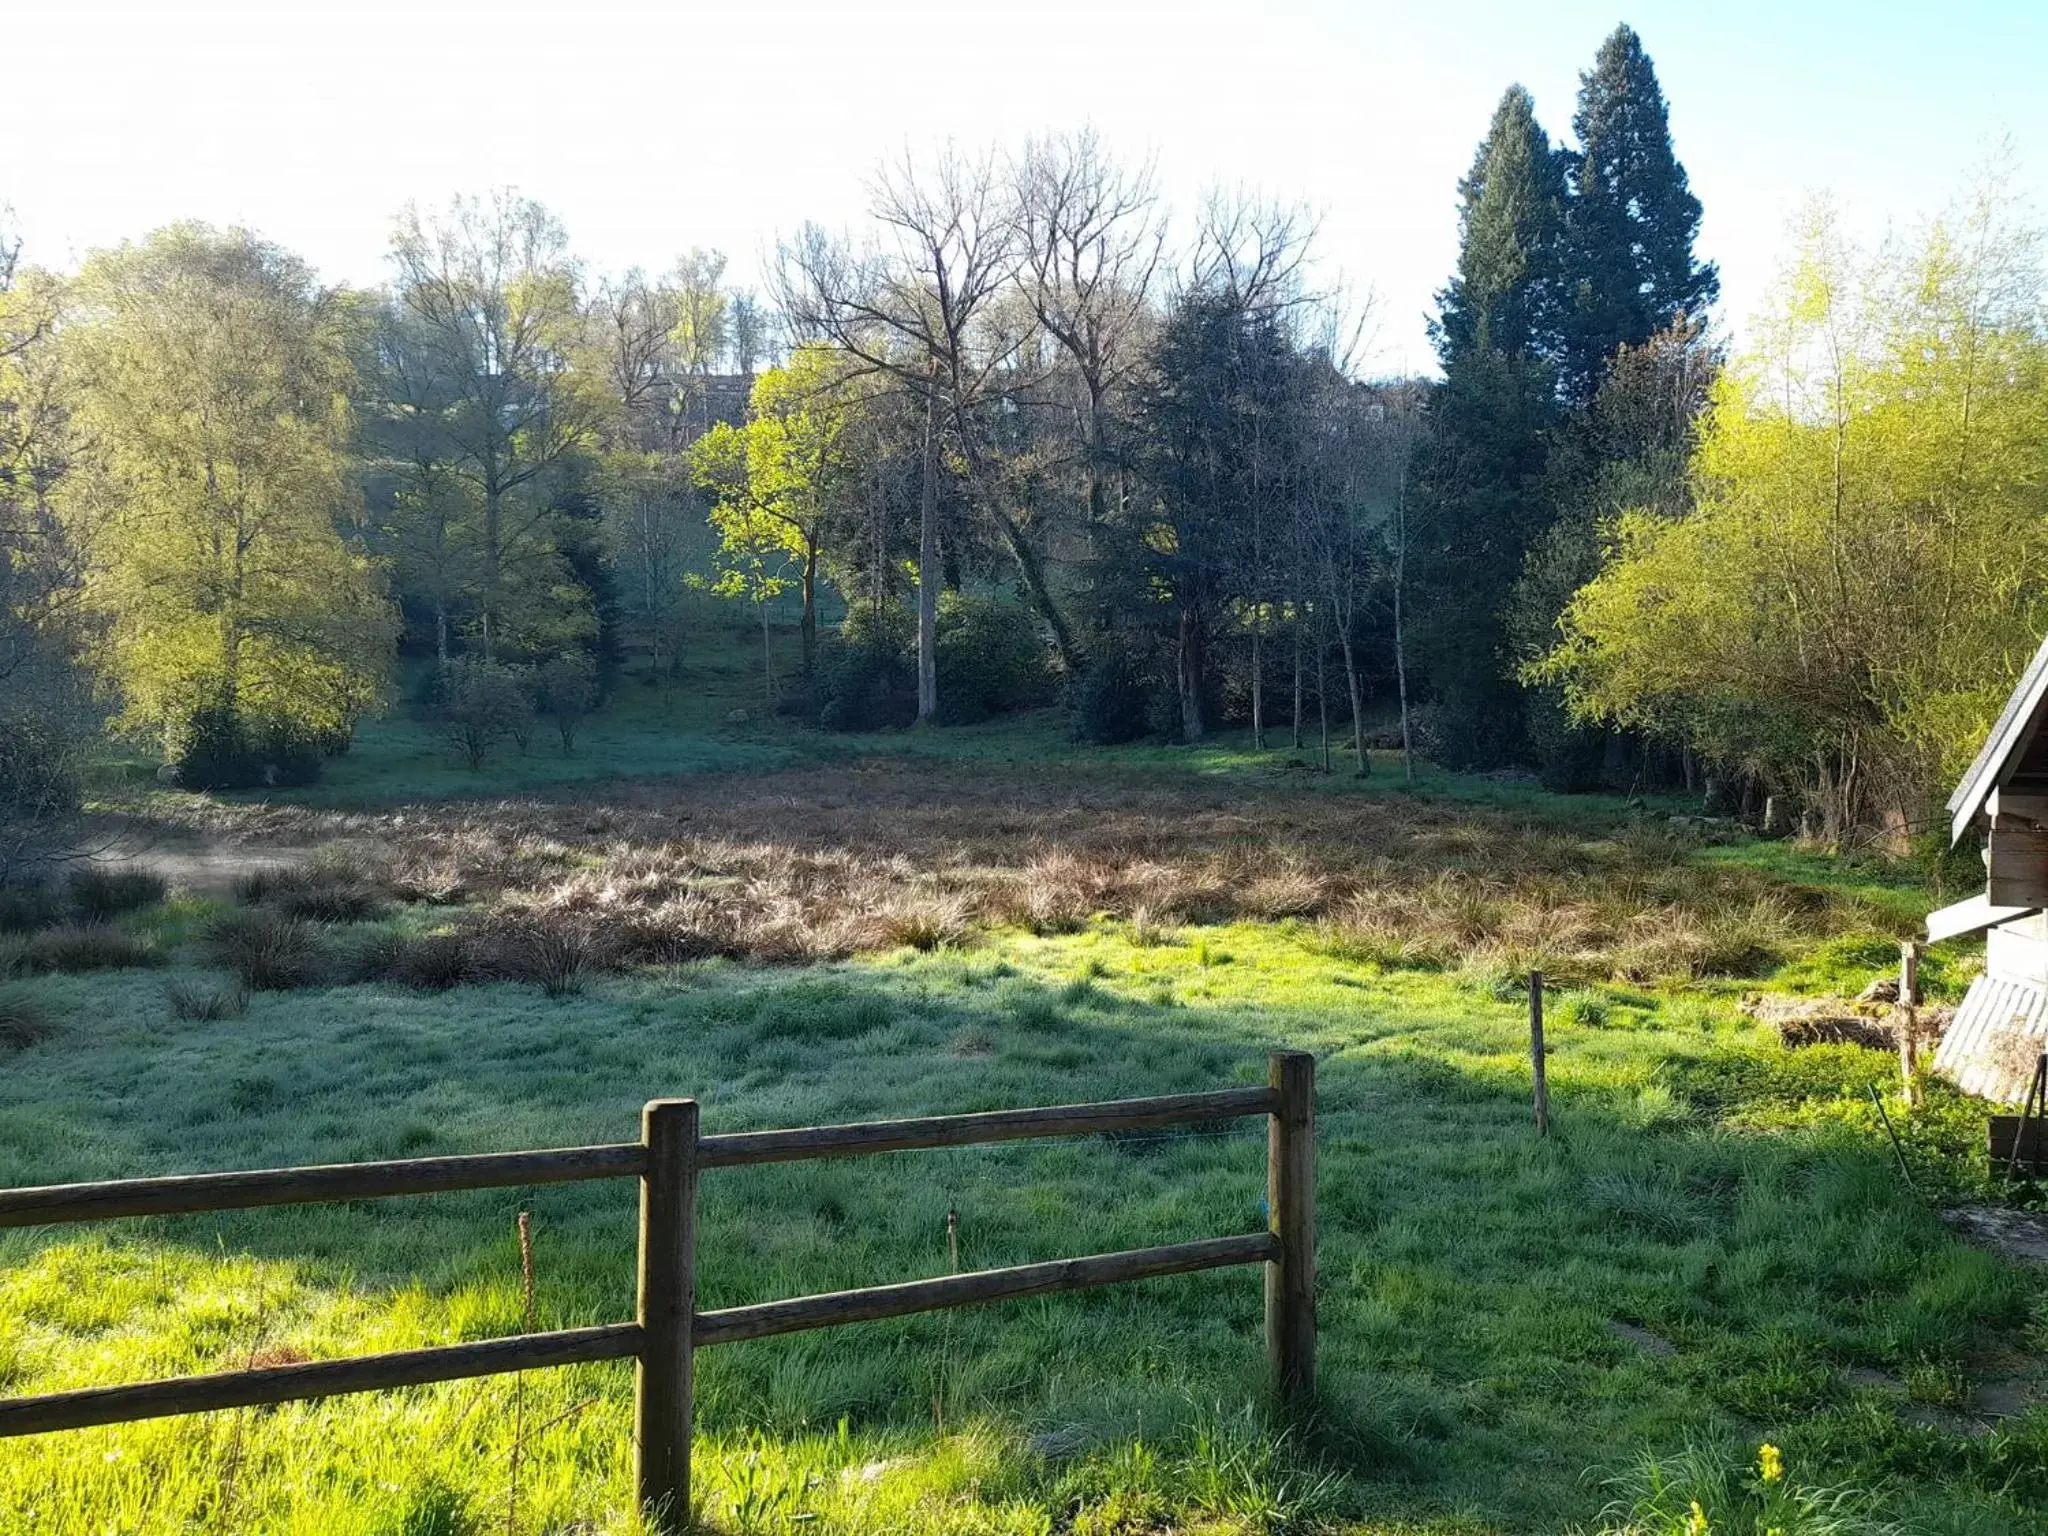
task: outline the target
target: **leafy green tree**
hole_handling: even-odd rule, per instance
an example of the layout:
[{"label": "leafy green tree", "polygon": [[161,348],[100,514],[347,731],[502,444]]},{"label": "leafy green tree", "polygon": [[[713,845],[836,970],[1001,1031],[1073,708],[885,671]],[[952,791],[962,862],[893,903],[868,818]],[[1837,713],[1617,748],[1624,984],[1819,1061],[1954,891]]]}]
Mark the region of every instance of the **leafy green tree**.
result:
[{"label": "leafy green tree", "polygon": [[845,358],[828,347],[800,347],[785,366],[760,374],[752,390],[749,421],[741,428],[720,422],[693,446],[688,456],[699,485],[714,497],[710,515],[726,557],[778,554],[795,566],[802,600],[801,634],[804,668],[809,672],[817,653],[817,597],[821,560],[850,518],[848,510],[857,495],[856,468],[846,439],[848,408],[841,390],[846,370]]},{"label": "leafy green tree", "polygon": [[673,280],[650,280],[636,270],[601,284],[587,307],[579,364],[604,382],[608,405],[594,451],[592,485],[601,511],[605,540],[622,601],[657,677],[672,678],[683,644],[685,573],[705,511],[691,480],[685,450],[697,423],[691,402],[703,394],[698,378],[680,373],[675,336],[685,313],[684,297]]},{"label": "leafy green tree", "polygon": [[[1573,414],[1553,437],[1545,496],[1554,510],[1554,521],[1533,539],[1505,615],[1514,658],[1526,664],[1548,652],[1558,642],[1558,620],[1578,590],[1600,573],[1605,529],[1630,508],[1648,508],[1664,518],[1681,518],[1692,509],[1691,456],[1721,355],[1699,322],[1688,320],[1638,346],[1622,346],[1588,409]],[[1598,787],[1614,734],[1610,728],[1572,717],[1555,682],[1531,683],[1523,701],[1532,753],[1547,788],[1581,793]]]},{"label": "leafy green tree", "polygon": [[1559,682],[1577,715],[1663,734],[1811,800],[1831,841],[1873,828],[1896,844],[1928,819],[1941,786],[1965,765],[2048,620],[2048,490],[2038,470],[2048,459],[2048,344],[2041,326],[2040,234],[2018,223],[1995,179],[1917,243],[1868,261],[1846,245],[1824,206],[1809,217],[1799,257],[1749,350],[1718,381],[1691,470],[1698,505],[1686,516],[1639,506],[1612,522],[1612,556],[1565,610],[1562,640],[1532,674]]},{"label": "leafy green tree", "polygon": [[[602,378],[576,363],[584,330],[576,271],[562,226],[544,206],[506,190],[482,200],[457,198],[444,214],[425,216],[410,206],[401,214],[391,250],[397,303],[404,322],[398,336],[423,379],[412,407],[425,452],[474,501],[474,515],[452,525],[466,545],[459,570],[478,648],[488,658],[507,647],[552,650],[592,629],[588,599],[571,576],[562,555],[557,500],[609,406]],[[437,518],[444,503],[430,498],[421,504]]]},{"label": "leafy green tree", "polygon": [[1703,210],[1674,151],[1666,104],[1651,60],[1634,30],[1623,23],[1603,43],[1592,69],[1583,74],[1573,128],[1580,148],[1570,158],[1571,186],[1565,235],[1562,371],[1565,387],[1574,400],[1591,401],[1620,347],[1639,347],[1686,316],[1701,317],[1719,294],[1716,266],[1698,261],[1693,250]]},{"label": "leafy green tree", "polygon": [[61,484],[62,501],[79,527],[94,525],[87,598],[106,621],[100,657],[131,725],[162,730],[170,745],[202,706],[330,739],[343,738],[384,689],[396,627],[377,574],[350,529],[361,507],[350,464],[351,331],[356,311],[348,295],[318,288],[303,262],[246,232],[186,223],[90,259],[77,281],[65,337],[69,407],[86,449]]},{"label": "leafy green tree", "polygon": [[358,372],[363,384],[358,414],[358,454],[372,547],[389,565],[393,585],[403,607],[424,618],[431,631],[436,661],[445,668],[477,590],[482,503],[475,486],[446,452],[444,417],[455,408],[452,379],[438,366],[431,339],[403,307],[386,299],[359,346]]},{"label": "leafy green tree", "polygon": [[68,527],[58,518],[53,497],[74,444],[62,393],[57,338],[64,288],[51,274],[19,266],[20,246],[0,208],[0,886],[24,867],[56,852],[79,803],[81,771],[103,721],[79,662],[85,529]]}]

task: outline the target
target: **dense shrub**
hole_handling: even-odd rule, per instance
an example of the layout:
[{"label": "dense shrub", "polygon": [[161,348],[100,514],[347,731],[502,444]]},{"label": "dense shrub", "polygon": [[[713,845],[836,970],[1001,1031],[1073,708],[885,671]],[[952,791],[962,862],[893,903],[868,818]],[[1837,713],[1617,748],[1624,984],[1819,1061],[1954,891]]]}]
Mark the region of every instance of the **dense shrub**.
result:
[{"label": "dense shrub", "polygon": [[1457,772],[1487,772],[1527,758],[1527,743],[1519,705],[1514,699],[1471,699],[1439,702],[1410,716],[1418,753],[1442,767]]},{"label": "dense shrub", "polygon": [[66,911],[66,904],[55,888],[45,881],[37,879],[17,879],[0,884],[0,933],[27,932],[61,921]]},{"label": "dense shrub", "polygon": [[317,781],[329,745],[319,735],[289,721],[249,717],[228,704],[209,704],[196,709],[188,721],[174,765],[178,784],[186,788],[211,790],[300,786]]},{"label": "dense shrub", "polygon": [[535,707],[557,732],[564,755],[572,753],[577,732],[582,722],[598,705],[601,693],[598,670],[595,662],[586,651],[568,651],[541,665],[535,674],[533,692]]},{"label": "dense shrub", "polygon": [[0,645],[10,660],[4,686],[0,686],[0,882],[23,874],[65,842],[66,830],[80,805],[81,771],[97,742],[102,713],[83,677],[59,645],[11,616],[7,603],[0,603]]},{"label": "dense shrub", "polygon": [[937,620],[936,660],[939,683],[938,718],[944,724],[972,723],[1050,701],[1052,685],[1046,646],[1036,620],[1022,605],[1002,599],[947,593],[942,597]]},{"label": "dense shrub", "polygon": [[466,658],[452,663],[445,669],[443,729],[448,742],[472,770],[482,770],[492,751],[509,739],[523,747],[530,738],[534,715],[526,677],[519,669],[480,658]]},{"label": "dense shrub", "polygon": [[818,723],[828,730],[865,731],[907,725],[915,721],[917,704],[914,632],[909,616],[900,608],[888,605],[879,610],[860,608],[851,611],[840,630],[821,644],[814,669],[814,694],[818,704]]},{"label": "dense shrub", "polygon": [[1552,688],[1532,689],[1525,697],[1526,724],[1530,746],[1543,787],[1561,793],[1584,793],[1599,790],[1610,736],[1606,728],[1585,726],[1570,719],[1560,694]]},{"label": "dense shrub", "polygon": [[405,705],[407,713],[414,719],[428,723],[446,722],[450,708],[449,686],[452,667],[437,664],[422,669],[405,690]]},{"label": "dense shrub", "polygon": [[1153,730],[1152,703],[1157,684],[1147,661],[1129,646],[1107,637],[1091,648],[1089,661],[1069,690],[1077,739],[1099,745],[1115,745],[1139,739]]}]

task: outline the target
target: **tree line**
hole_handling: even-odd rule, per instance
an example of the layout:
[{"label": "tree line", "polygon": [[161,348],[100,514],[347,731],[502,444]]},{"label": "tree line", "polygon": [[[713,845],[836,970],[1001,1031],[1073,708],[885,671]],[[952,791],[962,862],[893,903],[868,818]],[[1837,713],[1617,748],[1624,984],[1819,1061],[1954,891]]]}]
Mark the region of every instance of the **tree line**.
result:
[{"label": "tree line", "polygon": [[[0,485],[9,803],[61,802],[101,717],[156,743],[187,784],[309,775],[394,693],[398,654],[419,658],[411,700],[472,763],[549,716],[565,747],[625,656],[666,677],[688,656],[694,590],[754,603],[762,624],[765,701],[833,728],[968,720],[1064,696],[1086,740],[1199,739],[1226,725],[1371,772],[1374,743],[1466,770],[1529,765],[1559,789],[1685,783],[1727,807],[1761,792],[1804,796],[1829,828],[1912,824],[2038,627],[2040,286],[2030,243],[1990,195],[1914,249],[1866,261],[1818,224],[1773,316],[1731,366],[1707,324],[1719,277],[1694,251],[1700,220],[1649,54],[1624,25],[1583,74],[1569,145],[1552,142],[1520,86],[1507,90],[1458,188],[1459,258],[1431,321],[1441,379],[1364,377],[1358,309],[1316,282],[1311,216],[1252,196],[1216,196],[1176,223],[1147,165],[1120,161],[1089,132],[884,164],[859,231],[805,227],[779,245],[764,298],[732,287],[716,253],[690,252],[665,273],[590,274],[550,211],[511,190],[399,215],[381,289],[323,287],[301,260],[250,232],[180,224],[54,275],[0,244]],[[770,611],[795,601],[802,664],[775,677]]]}]

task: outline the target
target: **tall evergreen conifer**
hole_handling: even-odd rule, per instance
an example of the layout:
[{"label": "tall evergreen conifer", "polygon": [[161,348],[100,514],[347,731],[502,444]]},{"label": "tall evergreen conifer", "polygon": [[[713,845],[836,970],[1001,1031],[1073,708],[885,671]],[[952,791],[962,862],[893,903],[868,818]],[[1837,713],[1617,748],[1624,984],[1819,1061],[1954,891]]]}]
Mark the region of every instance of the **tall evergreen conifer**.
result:
[{"label": "tall evergreen conifer", "polygon": [[1557,347],[1562,291],[1561,251],[1566,186],[1563,160],[1536,119],[1533,100],[1526,89],[1516,84],[1505,92],[1468,174],[1460,183],[1460,252],[1458,269],[1438,298],[1439,314],[1431,333],[1447,373],[1478,352],[1515,359],[1550,357]]},{"label": "tall evergreen conifer", "polygon": [[1673,149],[1667,107],[1651,60],[1636,33],[1624,23],[1605,40],[1590,71],[1583,74],[1573,126],[1580,148],[1570,159],[1571,187],[1564,247],[1570,293],[1563,309],[1563,386],[1574,401],[1590,402],[1620,347],[1639,347],[1685,315],[1696,317],[1719,296],[1716,266],[1695,260],[1694,246],[1703,210]]},{"label": "tall evergreen conifer", "polygon": [[1507,90],[1461,189],[1459,268],[1441,294],[1433,333],[1446,376],[1429,404],[1429,429],[1417,457],[1417,487],[1430,537],[1415,550],[1416,650],[1440,705],[1435,755],[1451,767],[1487,767],[1517,756],[1523,743],[1519,691],[1512,679],[1502,616],[1530,541],[1548,522],[1543,487],[1549,436],[1558,415],[1556,378],[1564,185],[1562,161],[1536,119],[1528,91],[1517,85]]}]

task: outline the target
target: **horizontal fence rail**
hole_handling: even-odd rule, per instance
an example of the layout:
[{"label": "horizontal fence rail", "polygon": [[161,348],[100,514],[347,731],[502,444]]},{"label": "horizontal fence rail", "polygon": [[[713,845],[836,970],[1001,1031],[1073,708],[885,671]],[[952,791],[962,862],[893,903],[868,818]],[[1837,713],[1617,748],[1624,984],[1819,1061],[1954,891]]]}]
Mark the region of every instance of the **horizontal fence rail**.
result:
[{"label": "horizontal fence rail", "polygon": [[1038,1138],[1105,1133],[1208,1120],[1270,1115],[1276,1100],[1272,1089],[1263,1087],[1172,1096],[833,1126],[710,1135],[699,1140],[698,1167],[710,1168]]},{"label": "horizontal fence rail", "polygon": [[170,1215],[502,1187],[520,1187],[640,1176],[645,1164],[645,1148],[634,1143],[568,1149],[414,1159],[241,1172],[210,1173],[0,1190],[0,1228],[155,1215]]},{"label": "horizontal fence rail", "polygon": [[1229,1266],[1273,1261],[1278,1256],[1276,1239],[1264,1232],[954,1275],[697,1313],[692,1342],[701,1347],[999,1300],[1058,1292]]},{"label": "horizontal fence rail", "polygon": [[[93,1182],[0,1191],[0,1228],[631,1177],[641,1182],[637,1320],[445,1346],[0,1400],[0,1438],[618,1359],[636,1360],[636,1485],[643,1512],[659,1529],[679,1530],[691,1523],[689,1460],[694,1349],[857,1322],[1239,1265],[1266,1266],[1266,1331],[1274,1388],[1284,1403],[1299,1404],[1314,1390],[1314,1106],[1313,1057],[1277,1052],[1265,1087],[901,1120],[701,1136],[695,1100],[655,1100],[646,1105],[640,1142],[590,1147]],[[1268,1230],[704,1311],[695,1308],[697,1178],[702,1169],[1056,1136],[1086,1135],[1253,1116],[1268,1117]]]},{"label": "horizontal fence rail", "polygon": [[256,1368],[132,1385],[84,1389],[0,1402],[0,1436],[12,1436],[405,1387],[534,1369],[636,1357],[641,1349],[641,1330],[629,1323],[534,1334],[335,1360]]}]

